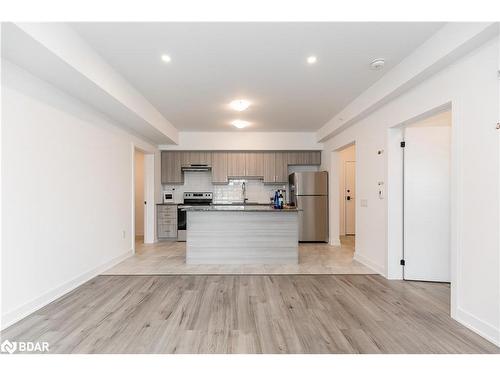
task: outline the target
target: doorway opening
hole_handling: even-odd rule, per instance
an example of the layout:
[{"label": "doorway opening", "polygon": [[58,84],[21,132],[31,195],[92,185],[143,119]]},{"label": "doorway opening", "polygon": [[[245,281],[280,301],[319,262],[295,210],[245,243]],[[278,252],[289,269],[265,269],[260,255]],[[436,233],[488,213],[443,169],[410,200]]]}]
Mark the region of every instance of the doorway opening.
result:
[{"label": "doorway opening", "polygon": [[[452,125],[452,104],[448,102],[396,125],[388,129],[387,138],[387,223],[387,244],[386,273],[388,279],[398,279],[452,282],[452,268],[456,267],[456,259],[453,254],[457,233],[456,224],[452,213],[456,211],[456,182],[457,158],[453,156],[457,147],[453,140],[457,131]],[[433,271],[427,274],[421,272],[427,266]],[[441,277],[436,277],[431,275],[437,273],[440,268]],[[452,298],[454,288],[451,284]]]},{"label": "doorway opening", "polygon": [[132,150],[133,154],[132,167],[132,225],[131,247],[135,251],[137,243],[151,244],[155,242],[156,235],[155,224],[156,223],[155,216],[155,153],[137,148],[132,143]]},{"label": "doorway opening", "polygon": [[404,127],[401,148],[403,156],[403,254],[401,264],[403,268],[403,279],[440,282],[451,282],[451,276],[451,115],[451,111],[444,111]]},{"label": "doorway opening", "polygon": [[354,247],[355,243],[356,225],[356,148],[355,144],[353,144],[339,151],[339,170],[340,174],[339,179],[339,222],[340,241],[342,245],[348,245]]},{"label": "doorway opening", "polygon": [[136,243],[144,243],[145,214],[145,170],[144,166],[145,160],[145,155],[140,149],[134,149],[134,187],[135,185],[134,194],[134,222],[135,234],[134,239]]}]

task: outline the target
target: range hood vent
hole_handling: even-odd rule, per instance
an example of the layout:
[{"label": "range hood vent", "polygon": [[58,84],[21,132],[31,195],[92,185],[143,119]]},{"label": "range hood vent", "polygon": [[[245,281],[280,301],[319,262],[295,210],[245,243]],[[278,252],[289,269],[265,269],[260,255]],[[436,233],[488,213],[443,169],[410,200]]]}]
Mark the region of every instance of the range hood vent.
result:
[{"label": "range hood vent", "polygon": [[205,164],[192,164],[188,166],[182,166],[181,170],[183,171],[198,172],[205,172],[211,170],[211,168],[209,165]]}]

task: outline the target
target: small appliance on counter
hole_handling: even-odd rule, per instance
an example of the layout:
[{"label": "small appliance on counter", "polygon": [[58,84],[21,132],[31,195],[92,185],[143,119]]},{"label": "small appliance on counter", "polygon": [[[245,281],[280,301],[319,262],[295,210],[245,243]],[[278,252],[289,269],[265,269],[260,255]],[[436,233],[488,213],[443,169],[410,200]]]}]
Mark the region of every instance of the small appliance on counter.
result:
[{"label": "small appliance on counter", "polygon": [[174,189],[167,189],[169,190],[164,190],[162,194],[163,198],[163,203],[174,203]]},{"label": "small appliance on counter", "polygon": [[277,189],[274,193],[273,197],[271,198],[272,202],[272,206],[276,209],[283,209],[286,202],[286,191],[281,189]]}]

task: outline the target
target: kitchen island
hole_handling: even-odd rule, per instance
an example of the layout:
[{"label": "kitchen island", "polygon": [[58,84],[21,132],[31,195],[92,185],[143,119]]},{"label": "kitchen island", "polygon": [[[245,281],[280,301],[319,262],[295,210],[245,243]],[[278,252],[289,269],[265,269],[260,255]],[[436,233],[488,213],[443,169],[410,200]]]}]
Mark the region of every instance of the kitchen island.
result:
[{"label": "kitchen island", "polygon": [[186,264],[298,264],[298,209],[284,209],[278,210],[268,206],[257,205],[233,206],[194,206],[184,208],[187,212]]}]

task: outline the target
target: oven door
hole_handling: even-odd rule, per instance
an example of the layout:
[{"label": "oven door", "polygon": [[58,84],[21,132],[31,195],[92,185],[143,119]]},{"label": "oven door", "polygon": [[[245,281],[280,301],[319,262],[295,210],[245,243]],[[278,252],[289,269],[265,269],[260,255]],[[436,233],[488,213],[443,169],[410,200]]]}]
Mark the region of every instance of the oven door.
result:
[{"label": "oven door", "polygon": [[177,227],[178,231],[177,240],[180,241],[186,241],[186,226],[187,222],[186,217],[186,211],[182,210],[183,206],[178,206],[177,221]]}]

